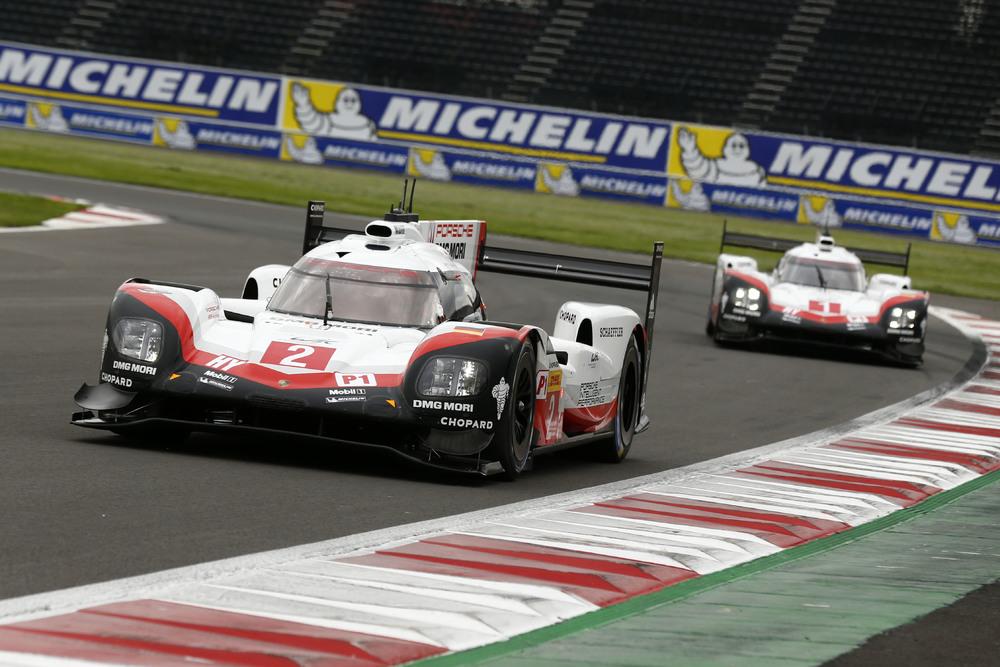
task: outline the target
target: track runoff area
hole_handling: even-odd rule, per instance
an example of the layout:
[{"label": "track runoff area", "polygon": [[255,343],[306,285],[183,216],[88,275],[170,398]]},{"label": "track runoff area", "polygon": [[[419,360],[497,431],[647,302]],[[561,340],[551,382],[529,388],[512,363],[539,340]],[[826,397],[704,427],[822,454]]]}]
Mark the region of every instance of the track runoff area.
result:
[{"label": "track runoff area", "polygon": [[854,533],[937,497],[949,499],[991,481],[1000,467],[1000,322],[956,310],[936,309],[935,315],[978,341],[975,354],[955,381],[833,429],[663,473],[514,505],[289,549],[0,602],[0,663],[5,665],[170,664],[182,660],[241,665],[398,664],[425,659],[458,663],[503,655],[504,642],[554,626],[598,624],[615,605],[653,603],[667,591],[721,575],[738,566]]}]

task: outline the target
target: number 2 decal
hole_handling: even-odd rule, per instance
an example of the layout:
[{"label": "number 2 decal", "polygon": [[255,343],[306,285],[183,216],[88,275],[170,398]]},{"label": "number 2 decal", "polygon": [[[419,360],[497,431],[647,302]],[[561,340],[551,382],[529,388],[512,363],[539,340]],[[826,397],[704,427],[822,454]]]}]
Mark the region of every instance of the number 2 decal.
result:
[{"label": "number 2 decal", "polygon": [[320,371],[325,370],[331,358],[335,352],[335,348],[290,343],[278,341],[274,341],[268,346],[261,359],[261,364],[270,364],[288,367]]},{"label": "number 2 decal", "polygon": [[290,352],[294,351],[294,353],[289,355],[280,361],[278,365],[292,366],[304,368],[307,367],[307,363],[296,361],[301,358],[311,356],[315,351],[314,347],[303,345],[291,345],[286,349]]}]

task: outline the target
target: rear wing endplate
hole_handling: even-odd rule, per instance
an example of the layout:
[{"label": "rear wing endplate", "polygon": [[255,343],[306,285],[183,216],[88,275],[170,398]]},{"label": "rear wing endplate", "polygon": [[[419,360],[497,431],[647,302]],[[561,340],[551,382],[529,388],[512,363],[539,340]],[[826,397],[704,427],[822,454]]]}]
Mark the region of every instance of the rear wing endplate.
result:
[{"label": "rear wing endplate", "polygon": [[[748,248],[766,251],[785,252],[802,244],[802,241],[789,239],[762,236],[730,231],[726,228],[728,223],[724,221],[722,238],[720,245],[720,254],[726,246]],[[844,247],[849,251],[853,253],[863,262],[872,264],[902,268],[904,275],[908,275],[908,266],[912,244],[907,243],[906,253],[896,253],[887,251]]]}]

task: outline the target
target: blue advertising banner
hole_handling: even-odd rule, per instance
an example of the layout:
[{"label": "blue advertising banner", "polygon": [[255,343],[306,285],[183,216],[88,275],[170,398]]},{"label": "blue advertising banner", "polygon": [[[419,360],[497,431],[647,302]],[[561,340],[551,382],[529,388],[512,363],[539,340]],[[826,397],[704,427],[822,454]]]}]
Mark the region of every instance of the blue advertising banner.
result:
[{"label": "blue advertising banner", "polygon": [[280,156],[282,160],[317,165],[327,164],[334,166],[361,167],[401,174],[405,171],[408,159],[409,149],[401,146],[376,144],[368,142],[352,141],[302,135],[284,134],[282,138]]},{"label": "blue advertising banner", "polygon": [[1000,163],[943,154],[499,102],[100,55],[0,42],[0,125],[49,132],[156,145],[169,149],[227,152],[309,164],[371,169],[428,179],[520,189],[561,196],[588,197],[639,202],[682,209],[912,236],[944,242],[1000,247]]},{"label": "blue advertising banner", "polygon": [[1000,246],[1000,219],[970,215],[961,211],[931,209],[888,203],[851,199],[836,199],[821,195],[801,195],[798,218],[798,223],[839,228],[912,236],[937,241],[970,245]]},{"label": "blue advertising banner", "polygon": [[315,136],[365,141],[395,141],[428,146],[491,152],[520,157],[651,171],[662,174],[666,165],[670,131],[670,123],[566,110],[378,88],[325,81],[286,79],[284,104],[281,122],[282,130]]},{"label": "blue advertising banner", "polygon": [[668,172],[671,177],[688,179],[705,183],[763,188],[771,186],[890,199],[931,205],[975,208],[985,212],[1000,212],[1000,163],[921,151],[873,146],[747,131],[674,123]]},{"label": "blue advertising banner", "polygon": [[569,196],[594,197],[619,200],[636,201],[658,205],[663,205],[667,191],[667,179],[662,176],[650,176],[639,174],[601,170],[583,166],[541,162],[537,167],[538,171],[535,186],[537,192]]},{"label": "blue advertising banner", "polygon": [[276,127],[282,82],[278,76],[252,74],[171,63],[165,63],[49,49],[0,42],[0,92],[44,98],[55,101],[76,102]]},{"label": "blue advertising banner", "polygon": [[0,98],[0,124],[24,127],[27,114],[27,103],[23,100]]},{"label": "blue advertising banner", "polygon": [[432,149],[414,148],[410,149],[406,172],[410,176],[427,178],[440,181],[451,181],[479,185],[489,185],[530,190],[534,188],[536,176],[536,166],[534,162],[514,160],[476,154],[455,153]]},{"label": "blue advertising banner", "polygon": [[[142,143],[150,143],[153,135],[153,125],[152,118],[102,111],[65,105],[61,105],[61,113],[69,130],[76,134],[87,136],[135,141]],[[30,103],[29,108],[33,111],[42,105]],[[60,109],[54,105],[48,105],[55,109]],[[34,121],[29,115],[29,123]]]},{"label": "blue advertising banner", "polygon": [[719,213],[757,217],[787,221],[795,221],[799,210],[800,196],[796,193],[773,190],[706,183],[684,179],[670,179],[668,183],[668,193],[665,204],[669,207],[693,211]]},{"label": "blue advertising banner", "polygon": [[184,150],[204,150],[274,158],[279,157],[281,148],[281,134],[275,131],[248,128],[165,117],[156,117],[152,144],[168,148]]}]

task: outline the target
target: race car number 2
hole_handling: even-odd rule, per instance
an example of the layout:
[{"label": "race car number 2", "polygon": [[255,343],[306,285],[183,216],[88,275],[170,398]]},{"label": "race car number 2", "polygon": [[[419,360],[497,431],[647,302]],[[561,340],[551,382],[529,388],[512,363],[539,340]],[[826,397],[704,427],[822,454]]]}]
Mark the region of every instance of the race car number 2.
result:
[{"label": "race car number 2", "polygon": [[261,359],[262,364],[272,364],[289,367],[321,371],[325,370],[332,356],[335,352],[335,348],[275,341],[268,346]]}]

